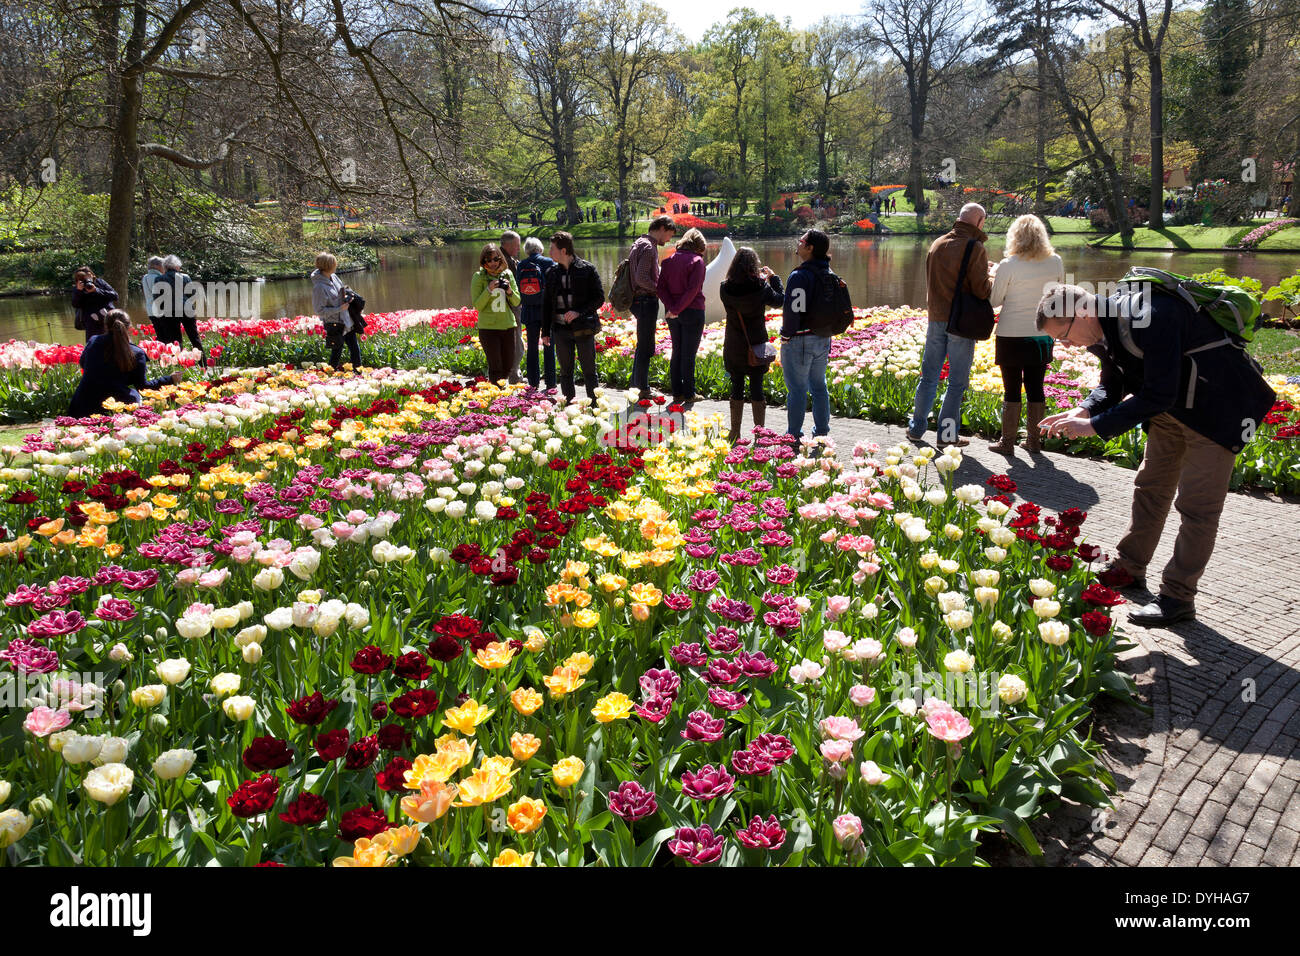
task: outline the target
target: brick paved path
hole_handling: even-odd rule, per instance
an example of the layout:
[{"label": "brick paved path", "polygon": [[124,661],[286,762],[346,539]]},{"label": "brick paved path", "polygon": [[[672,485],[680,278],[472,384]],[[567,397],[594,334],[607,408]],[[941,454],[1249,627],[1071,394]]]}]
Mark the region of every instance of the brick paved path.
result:
[{"label": "brick paved path", "polygon": [[[1137,645],[1123,657],[1153,712],[1149,735],[1125,742],[1134,755],[1114,768],[1119,790],[1101,833],[1085,827],[1068,861],[1082,865],[1300,865],[1300,799],[1292,800],[1300,780],[1300,586],[1295,583],[1297,544],[1300,539],[1300,504],[1233,492],[1228,497],[1215,552],[1200,587],[1197,621],[1168,630],[1127,626],[1126,613],[1142,601],[1115,609],[1119,631]],[[1049,453],[1031,458],[1021,447],[1013,461],[987,450],[987,440],[975,438],[964,451],[961,482],[983,482],[990,474],[1007,472],[1018,484],[1017,496],[1056,511],[1074,505],[1089,511],[1085,536],[1109,554],[1127,526],[1134,472],[1112,464]],[[875,441],[886,447],[903,439],[904,428],[857,420],[833,418],[831,434],[846,454],[857,441]],[[1147,576],[1155,586],[1171,552],[1179,518],[1173,509]],[[696,412],[727,415],[725,402],[700,402]],[[768,408],[768,427],[784,429],[785,409]],[[746,407],[745,432],[753,427]]]}]

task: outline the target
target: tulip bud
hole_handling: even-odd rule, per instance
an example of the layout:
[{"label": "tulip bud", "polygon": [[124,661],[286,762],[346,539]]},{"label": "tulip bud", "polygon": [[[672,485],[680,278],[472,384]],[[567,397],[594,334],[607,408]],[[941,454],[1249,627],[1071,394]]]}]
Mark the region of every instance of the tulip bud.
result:
[{"label": "tulip bud", "polygon": [[2,805],[8,800],[12,788],[10,783],[4,780],[0,780],[0,805]]},{"label": "tulip bud", "polygon": [[54,811],[54,803],[50,797],[44,795],[40,795],[32,799],[28,805],[28,812],[34,817],[39,819],[47,816]]},{"label": "tulip bud", "polygon": [[114,698],[121,696],[125,692],[126,686],[125,681],[119,679],[113,682],[110,686]]},{"label": "tulip bud", "polygon": [[261,659],[263,654],[263,650],[260,644],[256,642],[251,642],[242,648],[242,657],[245,662],[251,664],[257,664]]},{"label": "tulip bud", "polygon": [[149,716],[148,725],[149,729],[160,734],[164,733],[168,730],[169,722],[166,716],[161,714],[153,714]]}]

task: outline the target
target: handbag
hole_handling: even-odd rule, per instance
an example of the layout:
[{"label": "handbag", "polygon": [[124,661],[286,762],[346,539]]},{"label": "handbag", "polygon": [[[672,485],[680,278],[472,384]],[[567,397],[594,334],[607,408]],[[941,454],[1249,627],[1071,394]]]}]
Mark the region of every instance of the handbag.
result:
[{"label": "handbag", "polygon": [[972,238],[967,242],[960,267],[947,325],[947,333],[978,341],[987,340],[992,335],[995,325],[994,311],[988,299],[977,297],[965,289],[965,282],[970,256],[976,239]]},{"label": "handbag", "polygon": [[748,347],[747,352],[747,362],[750,367],[766,367],[776,356],[776,350],[768,340],[756,346],[751,343],[743,315],[741,316],[740,325]]}]

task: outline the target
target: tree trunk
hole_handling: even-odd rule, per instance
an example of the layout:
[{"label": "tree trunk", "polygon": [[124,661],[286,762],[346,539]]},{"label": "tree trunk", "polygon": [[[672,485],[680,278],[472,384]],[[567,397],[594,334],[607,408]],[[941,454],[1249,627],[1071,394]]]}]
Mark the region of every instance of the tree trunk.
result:
[{"label": "tree trunk", "polygon": [[121,303],[125,304],[128,285],[132,235],[134,224],[134,202],[140,156],[138,135],[143,93],[143,73],[139,63],[146,32],[146,8],[142,0],[136,0],[133,9],[132,31],[125,50],[124,61],[128,66],[119,75],[116,120],[110,151],[111,175],[109,204],[105,245],[105,279],[118,291]]},{"label": "tree trunk", "polygon": [[1046,220],[1047,203],[1046,198],[1048,170],[1046,159],[1047,92],[1043,80],[1045,55],[1040,52],[1037,58],[1037,77],[1035,145],[1035,172],[1036,184],[1034,202],[1034,212]]},{"label": "tree trunk", "polygon": [[827,154],[828,128],[828,120],[829,104],[824,109],[818,123],[818,181],[820,190],[824,195],[828,189],[828,158]]},{"label": "tree trunk", "polygon": [[1130,172],[1132,164],[1132,145],[1136,114],[1133,102],[1132,93],[1135,78],[1132,63],[1132,55],[1129,46],[1124,44],[1121,70],[1123,81],[1121,100],[1121,106],[1125,119],[1123,131],[1120,161],[1122,169]]},{"label": "tree trunk", "polygon": [[1157,54],[1150,54],[1148,58],[1150,77],[1151,182],[1150,189],[1150,224],[1154,226],[1159,222],[1162,226],[1164,180],[1163,175],[1163,76],[1162,57]]}]

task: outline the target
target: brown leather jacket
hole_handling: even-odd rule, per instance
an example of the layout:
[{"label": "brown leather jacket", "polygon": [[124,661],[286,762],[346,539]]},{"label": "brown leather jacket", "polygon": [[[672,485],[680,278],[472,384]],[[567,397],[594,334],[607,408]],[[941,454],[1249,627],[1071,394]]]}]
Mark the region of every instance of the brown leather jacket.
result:
[{"label": "brown leather jacket", "polygon": [[989,262],[985,244],[988,234],[968,223],[957,221],[952,230],[935,240],[926,257],[927,295],[928,320],[947,322],[967,240],[971,238],[978,240],[971,253],[967,269],[966,289],[977,297],[987,298],[992,291],[993,283],[988,270]]}]

